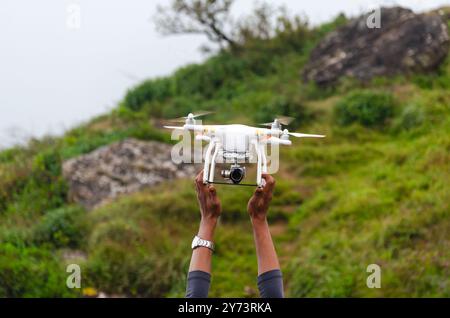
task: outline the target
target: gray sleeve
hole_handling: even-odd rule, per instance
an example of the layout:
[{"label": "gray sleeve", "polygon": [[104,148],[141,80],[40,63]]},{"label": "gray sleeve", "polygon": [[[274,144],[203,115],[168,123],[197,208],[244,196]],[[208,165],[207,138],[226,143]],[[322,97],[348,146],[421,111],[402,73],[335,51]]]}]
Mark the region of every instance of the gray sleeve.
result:
[{"label": "gray sleeve", "polygon": [[260,294],[262,298],[284,298],[283,286],[282,275],[281,270],[277,269],[273,270],[263,273],[258,276],[258,287]]},{"label": "gray sleeve", "polygon": [[196,270],[198,271],[192,271],[188,273],[187,279],[186,298],[207,298],[209,290],[211,275],[207,272]]}]

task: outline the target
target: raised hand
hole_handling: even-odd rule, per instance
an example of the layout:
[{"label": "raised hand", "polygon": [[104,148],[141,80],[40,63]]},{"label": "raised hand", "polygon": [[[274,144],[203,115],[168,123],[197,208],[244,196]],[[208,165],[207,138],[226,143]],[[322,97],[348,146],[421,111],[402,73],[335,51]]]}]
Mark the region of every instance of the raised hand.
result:
[{"label": "raised hand", "polygon": [[198,201],[200,206],[200,209],[202,220],[217,220],[221,213],[221,204],[216,191],[215,187],[212,185],[203,183],[203,170],[197,176],[195,180]]},{"label": "raised hand", "polygon": [[275,179],[271,175],[267,174],[263,174],[262,177],[265,181],[265,186],[261,188],[259,187],[257,188],[248,203],[247,209],[250,216],[252,220],[261,221],[265,221],[266,219],[269,206],[272,199],[272,196],[275,185]]}]

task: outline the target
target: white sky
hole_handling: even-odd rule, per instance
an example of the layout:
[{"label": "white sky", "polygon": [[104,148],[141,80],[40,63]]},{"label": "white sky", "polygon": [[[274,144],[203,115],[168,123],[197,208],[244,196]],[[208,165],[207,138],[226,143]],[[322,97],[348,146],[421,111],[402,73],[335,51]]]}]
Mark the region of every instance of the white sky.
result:
[{"label": "white sky", "polygon": [[[201,36],[180,36],[163,38],[156,33],[151,19],[155,11],[156,5],[168,2],[161,0],[1,0],[0,7],[0,148],[23,140],[31,136],[41,136],[48,133],[57,134],[72,126],[114,107],[129,87],[146,78],[169,74],[178,67],[193,62],[199,62],[204,58],[197,48],[207,41]],[[293,12],[307,15],[313,25],[330,20],[340,12],[350,15],[356,15],[376,5],[401,5],[420,11],[450,4],[450,0],[400,0],[396,1],[330,0],[301,1],[296,0],[268,1],[275,5],[284,4]],[[78,29],[70,29],[67,23],[70,4],[76,4],[80,9],[81,23]],[[253,0],[236,0],[233,10],[237,16],[247,13],[252,8]]]}]

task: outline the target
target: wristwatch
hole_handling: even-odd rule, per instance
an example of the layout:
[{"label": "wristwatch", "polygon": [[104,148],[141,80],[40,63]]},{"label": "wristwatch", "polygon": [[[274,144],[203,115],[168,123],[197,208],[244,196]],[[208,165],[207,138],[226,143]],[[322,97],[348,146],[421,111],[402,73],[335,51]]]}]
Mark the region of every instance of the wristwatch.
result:
[{"label": "wristwatch", "polygon": [[208,248],[213,251],[214,251],[214,243],[211,241],[205,240],[196,235],[193,240],[191,245],[192,249],[194,249],[198,247],[204,247]]}]

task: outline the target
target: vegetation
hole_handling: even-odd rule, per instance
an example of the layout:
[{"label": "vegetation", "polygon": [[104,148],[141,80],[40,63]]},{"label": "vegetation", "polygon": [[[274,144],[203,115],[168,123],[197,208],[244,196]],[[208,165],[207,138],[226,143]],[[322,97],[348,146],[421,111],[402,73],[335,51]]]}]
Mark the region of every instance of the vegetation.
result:
[{"label": "vegetation", "polygon": [[341,125],[348,125],[354,123],[358,123],[364,126],[370,127],[375,126],[381,126],[385,124],[387,119],[393,115],[394,103],[392,95],[387,93],[380,93],[364,91],[356,91],[343,98],[335,105],[335,112],[337,123]]},{"label": "vegetation", "polygon": [[[222,50],[201,64],[187,66],[164,78],[149,80],[129,90],[117,109],[68,132],[63,137],[32,140],[25,146],[18,146],[0,152],[0,297],[80,297],[80,290],[66,288],[65,264],[76,262],[82,266],[82,293],[89,296],[99,291],[126,296],[183,296],[190,253],[189,245],[197,226],[199,214],[192,181],[170,182],[122,198],[89,212],[67,201],[67,184],[61,176],[61,162],[107,144],[130,137],[169,142],[169,134],[157,128],[158,118],[175,117],[200,109],[217,111],[208,121],[255,123],[267,121],[275,114],[295,116],[298,120],[293,125],[301,131],[327,134],[324,140],[295,140],[292,147],[282,149],[282,167],[276,175],[277,185],[270,213],[272,231],[283,269],[287,296],[295,297],[375,297],[450,297],[450,206],[450,94],[450,65],[447,61],[436,74],[389,79],[379,78],[370,83],[358,83],[346,78],[336,87],[325,89],[300,81],[299,71],[318,40],[344,22],[346,17],[340,16],[334,21],[314,29],[298,23],[266,39],[249,39],[239,51]],[[226,208],[217,231],[217,251],[214,258],[211,296],[256,297],[256,259],[246,205],[253,189],[219,187],[218,192]],[[382,289],[366,288],[366,267],[373,262],[382,267]]]}]

